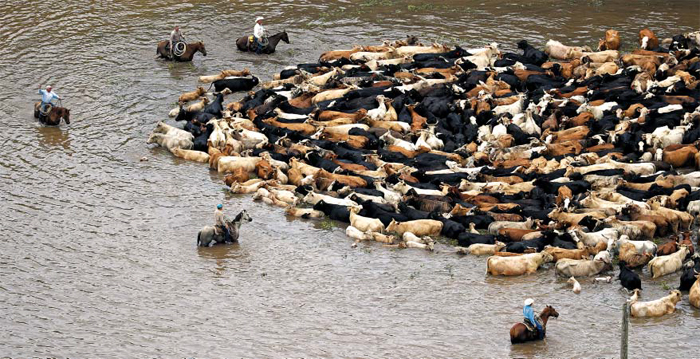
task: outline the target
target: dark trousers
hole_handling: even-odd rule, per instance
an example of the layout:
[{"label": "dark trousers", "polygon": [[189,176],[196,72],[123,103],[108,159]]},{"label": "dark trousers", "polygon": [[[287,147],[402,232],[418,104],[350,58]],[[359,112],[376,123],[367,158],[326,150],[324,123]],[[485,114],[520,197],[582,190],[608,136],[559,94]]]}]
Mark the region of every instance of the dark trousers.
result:
[{"label": "dark trousers", "polygon": [[264,47],[260,42],[259,42],[257,37],[253,37],[253,43],[255,50],[256,54],[260,54]]},{"label": "dark trousers", "polygon": [[226,227],[228,226],[220,226],[218,227],[224,234],[224,241],[228,242],[231,241],[231,236],[228,228]]}]

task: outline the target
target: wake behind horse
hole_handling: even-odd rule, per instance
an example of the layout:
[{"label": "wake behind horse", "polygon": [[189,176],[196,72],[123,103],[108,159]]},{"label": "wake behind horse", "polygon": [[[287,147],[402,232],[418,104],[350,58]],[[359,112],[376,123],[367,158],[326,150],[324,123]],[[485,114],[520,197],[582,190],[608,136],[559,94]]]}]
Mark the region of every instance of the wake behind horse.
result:
[{"label": "wake behind horse", "polygon": [[[203,56],[207,57],[207,53],[204,44],[200,41],[201,42],[188,43],[184,52],[182,55],[178,56],[173,55],[172,60],[177,61],[183,62],[192,61],[193,57],[197,52],[201,52]],[[163,58],[167,59],[171,59],[170,52],[166,48],[166,46],[169,42],[166,40],[159,42],[157,46],[157,50],[156,54]]]},{"label": "wake behind horse", "polygon": [[34,117],[40,120],[41,123],[47,125],[58,126],[62,118],[66,124],[70,124],[70,110],[66,108],[62,107],[55,106],[51,106],[47,113],[43,113],[40,108],[41,103],[36,101],[34,111]]},{"label": "wake behind horse", "polygon": [[[261,51],[261,53],[268,54],[274,53],[277,46],[280,40],[281,40],[289,44],[289,39],[286,30],[268,37],[268,45],[264,47]],[[255,52],[254,43],[250,41],[250,36],[245,36],[237,39],[236,44],[237,48],[241,51],[246,52]]]}]

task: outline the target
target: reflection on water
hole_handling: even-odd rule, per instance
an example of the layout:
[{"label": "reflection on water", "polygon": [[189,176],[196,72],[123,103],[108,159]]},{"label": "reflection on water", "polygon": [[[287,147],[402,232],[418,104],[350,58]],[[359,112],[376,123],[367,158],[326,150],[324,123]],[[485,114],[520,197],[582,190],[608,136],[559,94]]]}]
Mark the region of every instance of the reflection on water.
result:
[{"label": "reflection on water", "polygon": [[212,270],[216,275],[217,277],[221,277],[225,275],[225,271],[231,267],[237,267],[239,261],[245,261],[247,257],[247,251],[241,249],[240,244],[236,243],[237,244],[223,245],[218,245],[210,247],[197,247],[197,253],[202,259],[211,260],[214,267]]},{"label": "reflection on water", "polygon": [[[607,28],[619,29],[624,49],[635,45],[638,29],[649,26],[661,38],[700,28],[700,3],[693,1],[541,1],[537,2],[450,0],[436,2],[376,0],[266,2],[153,0],[33,2],[4,0],[0,9],[0,90],[0,119],[4,125],[0,151],[0,199],[5,209],[0,217],[0,312],[4,320],[0,340],[0,353],[12,357],[283,357],[610,357],[618,355],[620,306],[626,297],[617,284],[600,284],[581,278],[582,293],[576,296],[550,269],[519,278],[485,277],[485,257],[455,257],[446,245],[433,252],[388,249],[375,242],[352,248],[342,225],[285,217],[282,209],[253,202],[249,196],[227,194],[220,175],[205,164],[183,162],[162,149],[150,149],[144,142],[157,121],[165,120],[179,94],[197,87],[198,76],[247,67],[264,81],[289,64],[315,62],[322,51],[417,35],[426,43],[437,40],[472,48],[496,40],[504,49],[514,49],[516,40],[526,39],[540,48],[550,37],[569,44],[594,46]],[[689,305],[685,295],[676,314],[653,320],[633,320],[630,331],[630,357],[693,357],[697,334],[687,328],[700,328],[700,312]],[[245,208],[255,220],[241,227],[240,245],[195,248],[197,230],[213,221],[212,212],[216,203],[223,203],[230,217]],[[511,346],[508,339],[509,327],[522,319],[522,301],[534,297],[538,309],[552,304],[561,315],[550,322],[545,342]],[[254,17],[264,15],[270,32],[287,29],[292,44],[280,43],[277,54],[266,56],[235,52],[234,38],[252,32]],[[36,87],[51,83],[76,120],[58,128],[38,126],[27,106],[37,100]],[[166,36],[177,23],[191,41],[202,40],[209,56],[196,55],[192,63],[171,63],[155,58],[156,42]],[[644,300],[659,298],[678,282],[678,274],[651,281],[645,278]]]},{"label": "reflection on water", "polygon": [[71,142],[69,133],[70,131],[64,123],[61,127],[42,126],[38,125],[36,129],[39,137],[39,142],[45,147],[55,147],[59,146],[66,150],[70,150],[70,146]]}]

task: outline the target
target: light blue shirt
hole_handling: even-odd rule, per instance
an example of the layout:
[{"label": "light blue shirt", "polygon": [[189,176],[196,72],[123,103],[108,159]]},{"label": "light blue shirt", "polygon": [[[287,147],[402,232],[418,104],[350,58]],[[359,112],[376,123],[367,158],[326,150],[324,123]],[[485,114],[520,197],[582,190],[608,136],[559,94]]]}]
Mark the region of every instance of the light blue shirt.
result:
[{"label": "light blue shirt", "polygon": [[524,317],[530,321],[530,323],[534,324],[537,328],[541,330],[541,328],[539,322],[535,320],[534,313],[534,311],[532,305],[528,305],[523,307],[523,313]]},{"label": "light blue shirt", "polygon": [[41,89],[40,88],[39,93],[42,97],[42,103],[50,103],[54,99],[60,99],[60,97],[54,92],[49,92],[45,90]]}]

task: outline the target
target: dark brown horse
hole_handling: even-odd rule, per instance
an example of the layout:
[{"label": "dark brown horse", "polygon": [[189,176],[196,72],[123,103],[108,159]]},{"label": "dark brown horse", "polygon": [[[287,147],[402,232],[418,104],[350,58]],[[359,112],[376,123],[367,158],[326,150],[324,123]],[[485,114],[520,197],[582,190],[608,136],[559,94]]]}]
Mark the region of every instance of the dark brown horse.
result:
[{"label": "dark brown horse", "polygon": [[[268,54],[274,53],[277,46],[280,40],[281,40],[289,44],[289,39],[286,31],[284,31],[268,37],[268,44],[261,51],[261,53]],[[236,44],[237,48],[241,51],[248,52],[246,51],[255,52],[255,44],[249,41],[249,36],[244,36],[237,39]]]},{"label": "dark brown horse", "polygon": [[[180,56],[174,56],[174,61],[187,62],[192,60],[194,56],[197,52],[201,52],[203,56],[208,56],[204,44],[200,40],[200,42],[188,43],[186,46],[185,52]],[[171,59],[169,50],[166,50],[166,46],[169,42],[166,40],[159,42],[157,46],[157,50],[156,54],[162,58]]]},{"label": "dark brown horse", "polygon": [[51,107],[47,114],[43,114],[40,110],[40,102],[36,102],[35,105],[34,117],[40,120],[41,123],[47,125],[58,126],[62,118],[66,124],[70,124],[70,110],[66,108],[54,106]]},{"label": "dark brown horse", "polygon": [[[511,344],[522,343],[530,341],[541,340],[536,331],[532,331],[528,330],[524,323],[518,323],[513,325],[510,331]],[[546,328],[548,320],[551,317],[557,318],[559,314],[554,308],[550,306],[546,306],[541,312],[539,316],[542,320],[543,331],[543,335],[542,337],[546,336]]]}]

